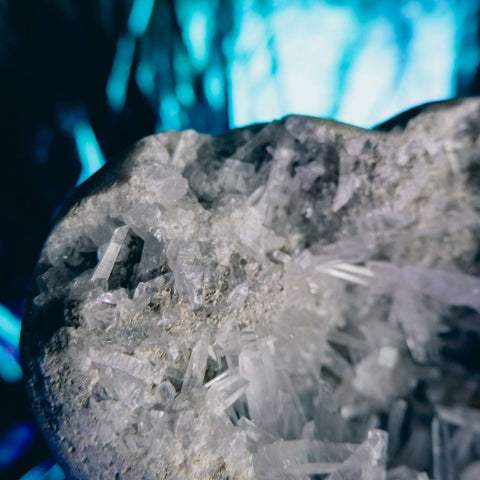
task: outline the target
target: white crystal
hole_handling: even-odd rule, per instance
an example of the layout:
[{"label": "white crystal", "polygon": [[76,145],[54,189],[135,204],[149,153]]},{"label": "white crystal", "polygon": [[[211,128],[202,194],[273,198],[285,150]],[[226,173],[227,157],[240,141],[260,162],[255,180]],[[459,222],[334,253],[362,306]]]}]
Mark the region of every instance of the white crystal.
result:
[{"label": "white crystal", "polygon": [[112,237],[103,255],[92,276],[92,281],[101,280],[105,281],[109,278],[122,246],[125,240],[129,230],[128,226],[117,227],[113,233]]},{"label": "white crystal", "polygon": [[210,336],[208,332],[204,332],[194,347],[191,353],[190,358],[183,381],[182,387],[182,391],[186,391],[203,386],[205,373],[207,363],[209,343]]},{"label": "white crystal", "polygon": [[237,309],[241,308],[248,294],[248,285],[245,281],[235,287],[230,294],[227,301],[231,304],[233,308]]},{"label": "white crystal", "polygon": [[109,163],[88,196],[76,200],[74,207],[56,224],[40,258],[32,300],[27,305],[22,347],[26,382],[48,439],[55,451],[79,478],[99,478],[232,479],[426,480],[432,470],[436,480],[474,480],[480,448],[479,384],[475,353],[479,339],[480,281],[478,266],[479,194],[474,176],[478,155],[478,100],[469,99],[414,118],[405,129],[390,133],[367,131],[323,120],[295,116],[266,125],[240,129],[217,139],[192,132],[169,132],[142,140],[121,164]]}]

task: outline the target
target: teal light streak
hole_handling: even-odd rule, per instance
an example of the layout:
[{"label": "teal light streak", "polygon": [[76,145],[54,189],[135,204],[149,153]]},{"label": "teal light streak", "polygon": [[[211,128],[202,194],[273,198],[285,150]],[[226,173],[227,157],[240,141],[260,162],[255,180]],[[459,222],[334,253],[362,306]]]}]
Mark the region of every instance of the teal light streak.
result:
[{"label": "teal light streak", "polygon": [[73,134],[82,167],[80,175],[77,182],[77,185],[83,182],[104,165],[105,161],[96,137],[91,126],[86,122],[82,121],[77,123],[73,127]]},{"label": "teal light streak", "polygon": [[42,480],[63,480],[66,478],[64,473],[60,466],[57,463],[50,468],[42,478]]},{"label": "teal light streak", "polygon": [[20,478],[20,480],[65,480],[65,475],[63,471],[60,466],[56,464],[52,466],[50,461],[38,465],[30,470],[25,475]]},{"label": "teal light streak", "polygon": [[201,11],[192,12],[188,26],[188,34],[194,61],[199,65],[204,65],[207,59],[207,47],[206,43],[207,37],[207,18],[205,12]]},{"label": "teal light streak", "polygon": [[15,383],[19,382],[22,378],[22,371],[20,366],[13,356],[7,351],[4,347],[0,346],[0,376],[5,382],[10,383]]},{"label": "teal light streak", "polygon": [[41,480],[43,479],[51,464],[49,461],[47,465],[45,462],[35,466],[26,473],[26,474],[22,476],[19,480]]},{"label": "teal light streak", "polygon": [[197,71],[201,71],[208,63],[210,56],[210,48],[215,26],[215,14],[217,7],[217,0],[178,0],[174,3],[180,25],[184,43],[188,51],[191,63]]},{"label": "teal light streak", "polygon": [[184,106],[192,106],[195,100],[195,95],[192,87],[189,83],[184,81],[180,81],[176,87],[175,92],[178,99]]},{"label": "teal light streak", "polygon": [[0,467],[4,468],[11,464],[20,458],[31,442],[34,435],[34,430],[32,424],[23,422],[25,423],[16,423],[8,432],[2,434],[0,441]]},{"label": "teal light streak", "polygon": [[225,88],[225,83],[223,78],[222,71],[219,67],[210,67],[207,71],[205,75],[204,82],[204,87],[206,96],[209,103],[214,109],[219,110],[224,108],[225,101],[225,96],[224,92]]},{"label": "teal light streak", "polygon": [[0,338],[12,346],[17,349],[19,343],[21,324],[20,320],[8,309],[4,306],[0,304]]},{"label": "teal light streak", "polygon": [[163,126],[163,129],[168,130],[176,130],[180,129],[181,125],[180,120],[180,107],[176,98],[172,95],[167,95],[162,99],[161,104],[160,113]]},{"label": "teal light streak", "polygon": [[135,37],[129,34],[119,38],[116,52],[111,71],[106,88],[106,92],[108,103],[114,112],[120,112],[123,108],[125,103],[128,85],[135,49]]},{"label": "teal light streak", "polygon": [[128,20],[128,29],[132,35],[136,36],[140,36],[144,34],[146,30],[150,20],[155,2],[155,0],[135,0]]},{"label": "teal light streak", "polygon": [[192,71],[190,62],[189,58],[185,52],[180,49],[176,49],[173,59],[173,65],[175,72],[179,78],[189,79],[192,75]]},{"label": "teal light streak", "polygon": [[141,61],[138,66],[135,73],[135,79],[138,86],[144,95],[149,96],[153,95],[155,91],[155,73],[150,63],[145,61]]}]

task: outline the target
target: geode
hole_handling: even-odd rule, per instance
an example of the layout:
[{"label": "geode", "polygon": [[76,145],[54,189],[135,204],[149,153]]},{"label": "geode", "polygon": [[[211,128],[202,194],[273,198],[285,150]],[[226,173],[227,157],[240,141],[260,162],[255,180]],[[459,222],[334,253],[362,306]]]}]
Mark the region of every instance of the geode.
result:
[{"label": "geode", "polygon": [[381,480],[480,479],[480,99],[465,99],[430,106],[404,124],[371,131],[327,120],[298,116],[235,130],[217,138],[191,131],[163,133],[142,139],[121,161],[112,161],[81,188],[61,215],[44,247],[36,269],[34,285],[25,310],[21,346],[25,378],[32,405],[50,447],[70,479],[276,479]]}]

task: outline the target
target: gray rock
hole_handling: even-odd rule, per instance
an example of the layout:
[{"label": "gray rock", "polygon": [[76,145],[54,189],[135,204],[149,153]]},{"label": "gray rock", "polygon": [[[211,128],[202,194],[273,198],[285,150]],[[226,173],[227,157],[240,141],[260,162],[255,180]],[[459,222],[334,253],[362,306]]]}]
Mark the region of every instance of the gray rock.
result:
[{"label": "gray rock", "polygon": [[467,99],[430,106],[407,123],[386,131],[369,131],[327,120],[298,116],[237,130],[216,138],[190,131],[164,133],[142,139],[122,161],[111,162],[80,189],[51,232],[36,268],[35,284],[25,310],[21,344],[23,365],[29,397],[47,440],[70,479],[304,479],[325,473],[332,480],[403,478],[427,479],[433,472],[441,480],[472,470],[480,448],[479,376],[480,300],[480,99]]}]

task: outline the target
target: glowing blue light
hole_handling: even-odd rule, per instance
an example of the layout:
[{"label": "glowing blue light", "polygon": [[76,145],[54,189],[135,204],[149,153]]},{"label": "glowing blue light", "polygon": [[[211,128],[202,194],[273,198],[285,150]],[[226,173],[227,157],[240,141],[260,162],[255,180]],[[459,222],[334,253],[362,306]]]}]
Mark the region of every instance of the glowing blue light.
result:
[{"label": "glowing blue light", "polygon": [[50,469],[52,465],[52,461],[48,461],[40,464],[36,466],[31,469],[24,475],[19,479],[22,480],[42,480],[46,472]]},{"label": "glowing blue light", "polygon": [[0,344],[0,377],[8,383],[15,383],[19,382],[22,378],[22,371],[20,366],[16,360],[10,352],[4,347]]},{"label": "glowing blue light", "polygon": [[38,465],[27,472],[20,480],[64,480],[66,477],[63,471],[59,465],[55,464],[52,466],[52,461],[48,461]]},{"label": "glowing blue light", "polygon": [[204,82],[204,88],[206,97],[209,103],[213,109],[220,110],[224,108],[225,100],[225,85],[223,76],[221,68],[215,67],[210,67],[206,72]]},{"label": "glowing blue light", "polygon": [[215,25],[214,26],[215,13],[217,6],[217,2],[213,0],[176,0],[175,5],[177,15],[181,28],[182,36],[185,44],[190,54],[192,63],[196,69],[200,70],[205,67],[209,59],[210,53],[210,46],[214,31]]},{"label": "glowing blue light", "polygon": [[188,31],[188,35],[190,40],[191,50],[192,51],[194,60],[199,64],[204,64],[207,54],[206,35],[207,37],[207,18],[204,11],[194,11],[190,18]]},{"label": "glowing blue light", "polygon": [[[276,7],[264,15],[257,0],[238,0],[235,15],[235,28],[238,33],[232,42],[229,66],[227,73],[230,127],[237,127],[270,120],[292,113],[327,117],[365,127],[369,127],[401,111],[424,102],[449,98],[454,94],[454,79],[457,30],[455,19],[459,9],[447,0],[432,3],[425,1],[393,1],[380,2],[374,7],[364,2],[333,2],[326,0],[315,2],[278,2]],[[478,53],[471,50],[470,57],[476,57],[475,68],[478,63]]]},{"label": "glowing blue light", "polygon": [[9,310],[4,306],[0,304],[0,338],[15,348],[18,348],[19,339],[20,337],[21,323],[19,319]]},{"label": "glowing blue light", "polygon": [[190,61],[185,51],[179,48],[174,49],[173,62],[173,66],[175,73],[179,78],[183,78],[188,79],[192,76],[192,70],[191,66]]},{"label": "glowing blue light", "polygon": [[135,0],[128,20],[128,28],[131,33],[135,36],[139,36],[143,35],[149,23],[152,13],[155,2],[155,0]]},{"label": "glowing blue light", "polygon": [[87,122],[81,121],[73,125],[73,134],[82,168],[77,184],[79,184],[83,182],[104,165],[105,161],[96,137],[91,126]]},{"label": "glowing blue light", "polygon": [[189,83],[184,81],[179,81],[175,89],[175,92],[178,99],[184,106],[192,106],[195,100],[195,95],[192,87]]},{"label": "glowing blue light", "polygon": [[125,102],[135,48],[135,38],[131,35],[126,35],[119,38],[117,48],[110,75],[107,82],[106,93],[108,102],[113,111],[117,112],[123,109]]},{"label": "glowing blue light", "polygon": [[424,15],[411,22],[412,38],[409,45],[408,60],[403,68],[399,70],[398,52],[399,46],[387,41],[391,31],[387,25],[378,23],[371,37],[365,44],[353,63],[342,104],[336,116],[338,120],[369,127],[381,122],[406,109],[425,102],[453,97],[455,88],[453,75],[455,60],[455,22],[453,12],[439,11]]},{"label": "glowing blue light", "polygon": [[42,480],[63,480],[66,478],[64,473],[60,466],[57,463],[50,468],[42,478]]},{"label": "glowing blue light", "polygon": [[148,97],[153,95],[155,91],[155,73],[153,67],[151,63],[146,61],[141,61],[138,66],[135,73],[135,79],[138,86],[141,91],[144,95]]},{"label": "glowing blue light", "polygon": [[479,27],[478,2],[470,1],[472,2],[457,2],[456,28],[457,34],[457,51],[461,51],[462,55],[457,55],[456,60],[456,70],[458,76],[465,79],[464,82],[466,83],[473,80],[478,66],[480,55],[480,46],[477,39]]},{"label": "glowing blue light", "polygon": [[339,107],[335,115],[338,120],[356,125],[369,127],[378,122],[378,116],[390,99],[390,95],[396,96],[391,92],[391,88],[394,84],[397,64],[395,45],[390,39],[391,35],[391,30],[385,22],[377,22],[371,29],[362,47],[356,55],[349,69],[348,77]]},{"label": "glowing blue light", "polygon": [[180,129],[181,125],[180,118],[179,119],[180,111],[180,107],[176,98],[172,95],[168,95],[161,100],[161,104],[160,113],[162,124],[162,128],[165,130],[176,130]]},{"label": "glowing blue light", "polygon": [[34,436],[34,429],[31,423],[18,423],[5,433],[4,433],[0,439],[0,469],[4,468],[18,460],[30,444]]}]

